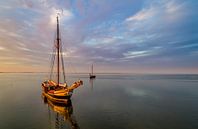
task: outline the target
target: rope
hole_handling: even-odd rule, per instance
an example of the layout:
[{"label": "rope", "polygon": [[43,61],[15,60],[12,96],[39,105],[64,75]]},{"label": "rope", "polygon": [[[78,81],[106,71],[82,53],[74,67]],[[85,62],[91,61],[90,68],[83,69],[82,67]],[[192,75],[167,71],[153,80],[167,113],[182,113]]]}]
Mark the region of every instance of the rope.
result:
[{"label": "rope", "polygon": [[55,56],[56,52],[55,54],[56,50],[56,42],[54,41],[53,53],[52,54],[50,67],[51,71],[50,69],[50,81],[52,79],[53,71],[55,59]]},{"label": "rope", "polygon": [[[64,83],[66,83],[66,78],[65,71],[65,67],[63,57],[63,53],[62,49],[63,45],[61,38],[60,40],[60,47],[61,45],[60,49],[61,57],[62,67],[62,71],[63,75]],[[61,31],[60,33],[60,38],[61,36]]]},{"label": "rope", "polygon": [[62,46],[62,42],[60,42],[61,46],[60,48],[61,56],[62,68],[64,80],[65,84],[66,82],[65,72],[64,63],[63,57]]},{"label": "rope", "polygon": [[[50,63],[49,61],[50,65],[48,72],[48,75],[47,73],[46,78],[50,79],[49,78],[51,79],[52,77],[51,78],[52,75],[51,74],[53,69],[52,68],[54,64],[52,63],[55,61],[53,61],[55,57],[54,58],[55,47],[54,49],[55,45],[55,40],[54,42],[54,46],[53,44],[52,51],[53,51],[52,54],[51,53],[49,57]],[[53,36],[55,37],[56,35]],[[50,75],[50,76],[49,77],[49,75]],[[54,38],[54,39],[55,39],[55,38]]]}]

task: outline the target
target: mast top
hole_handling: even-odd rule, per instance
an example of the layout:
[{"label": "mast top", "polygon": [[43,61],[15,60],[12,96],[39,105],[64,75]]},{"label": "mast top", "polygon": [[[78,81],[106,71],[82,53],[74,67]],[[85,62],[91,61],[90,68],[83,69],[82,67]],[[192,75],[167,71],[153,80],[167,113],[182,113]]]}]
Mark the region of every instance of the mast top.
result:
[{"label": "mast top", "polygon": [[58,13],[56,17],[57,21],[57,26],[59,23]]}]

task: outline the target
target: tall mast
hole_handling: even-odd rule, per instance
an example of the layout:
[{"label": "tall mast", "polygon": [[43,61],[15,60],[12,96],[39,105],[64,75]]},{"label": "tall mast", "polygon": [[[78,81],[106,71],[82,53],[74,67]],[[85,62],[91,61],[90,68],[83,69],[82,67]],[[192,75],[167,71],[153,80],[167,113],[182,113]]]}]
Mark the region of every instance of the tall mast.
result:
[{"label": "tall mast", "polygon": [[92,76],[93,74],[93,63],[92,65]]},{"label": "tall mast", "polygon": [[60,48],[60,44],[59,31],[59,24],[58,15],[57,18],[57,57],[58,55],[57,60],[57,82],[59,86],[59,82],[60,78],[59,80],[60,76],[59,78],[60,74],[60,70],[59,66],[60,62],[59,60]]}]

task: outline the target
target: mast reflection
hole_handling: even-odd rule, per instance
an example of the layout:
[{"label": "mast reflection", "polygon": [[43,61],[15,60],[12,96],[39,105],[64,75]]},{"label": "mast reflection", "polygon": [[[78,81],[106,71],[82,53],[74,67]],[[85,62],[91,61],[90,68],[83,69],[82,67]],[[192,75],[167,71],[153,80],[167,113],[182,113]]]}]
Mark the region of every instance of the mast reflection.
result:
[{"label": "mast reflection", "polygon": [[90,87],[91,87],[91,91],[93,91],[95,78],[91,78],[89,81]]},{"label": "mast reflection", "polygon": [[[48,105],[49,121],[50,129],[54,127],[56,128],[54,129],[61,129],[65,128],[65,125],[69,126],[72,129],[80,129],[80,128],[76,120],[74,115],[73,114],[73,108],[71,100],[69,100],[67,104],[63,104],[55,103],[49,100],[43,95],[42,95],[44,102],[44,103]],[[54,117],[54,121],[53,119]]]}]

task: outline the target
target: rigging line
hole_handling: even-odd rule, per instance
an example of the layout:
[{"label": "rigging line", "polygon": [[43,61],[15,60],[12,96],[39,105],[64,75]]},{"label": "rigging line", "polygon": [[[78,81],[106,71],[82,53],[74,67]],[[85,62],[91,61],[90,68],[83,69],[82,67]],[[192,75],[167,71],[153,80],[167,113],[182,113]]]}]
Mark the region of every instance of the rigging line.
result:
[{"label": "rigging line", "polygon": [[[55,58],[54,55],[55,49],[53,45],[53,51],[52,49],[51,57],[50,62],[51,60],[50,65],[50,76],[51,76],[53,67],[54,63],[53,65],[54,59]],[[51,77],[49,78],[51,79]]]},{"label": "rigging line", "polygon": [[55,41],[54,40],[54,44],[53,51],[51,60],[51,64],[50,68],[51,66],[50,77],[50,81],[52,78],[53,71],[55,59],[56,49]]},{"label": "rigging line", "polygon": [[[68,67],[67,68],[69,73],[69,68],[71,71],[71,73],[77,74],[77,72],[75,68],[72,64],[70,60],[70,58],[67,59]],[[67,51],[68,52],[69,52],[66,47],[65,45],[67,44],[62,43],[62,45],[63,49]],[[61,36],[61,31],[60,34]]]},{"label": "rigging line", "polygon": [[65,71],[64,64],[63,56],[62,47],[62,42],[60,42],[61,46],[60,48],[61,56],[62,68],[64,80],[64,83],[66,83]]},{"label": "rigging line", "polygon": [[[50,65],[47,75],[45,76],[48,77],[49,77],[51,69],[51,64],[53,55],[52,54],[48,54],[51,55],[49,57],[50,63],[49,61]],[[52,48],[52,52],[53,50],[55,48]]]},{"label": "rigging line", "polygon": [[[65,45],[67,44],[62,43],[62,47],[64,48],[61,48],[67,52],[67,49]],[[69,59],[68,57],[67,61],[68,65],[67,69],[69,73],[69,67],[70,69],[69,65],[69,61],[70,63]],[[60,34],[61,36],[61,33]]]},{"label": "rigging line", "polygon": [[[51,62],[50,63],[49,74],[50,72],[49,76],[50,74],[50,81],[51,79],[51,73],[53,65],[53,62],[54,58],[53,60],[54,56],[53,54],[49,54],[51,55],[50,60]],[[54,53],[54,50],[53,51]]]},{"label": "rigging line", "polygon": [[[64,53],[63,50],[67,51],[67,50],[64,43],[62,43],[62,41],[61,41],[61,53],[63,54]],[[64,74],[65,74],[65,64],[64,61],[62,61],[63,62],[63,65],[62,66],[64,67],[63,69],[64,69],[63,71],[64,71]],[[61,55],[61,58],[63,58],[63,55]],[[60,36],[61,36],[61,32],[60,32]],[[65,75],[65,78],[66,78],[66,75]],[[62,60],[64,60],[62,59]],[[66,53],[65,53],[66,54]]]},{"label": "rigging line", "polygon": [[[60,42],[61,48],[60,46],[61,56],[62,68],[64,80],[64,83],[66,83],[66,78],[65,71],[65,67],[63,57],[63,48],[62,48],[64,44],[63,44],[61,39],[60,38]],[[61,30],[59,34],[61,36],[59,37],[63,37],[61,35]]]},{"label": "rigging line", "polygon": [[[52,66],[54,55],[54,51],[55,47],[54,49],[55,45],[55,40],[54,41],[54,43],[52,47],[52,54],[51,52],[49,57],[50,63],[50,65],[48,73],[48,77],[50,78],[51,81],[51,76]],[[56,34],[54,34],[54,40],[55,38],[56,36]]]},{"label": "rigging line", "polygon": [[52,63],[51,67],[50,76],[50,81],[52,79],[54,66],[55,58],[55,54],[53,54],[52,61],[51,65]]}]

